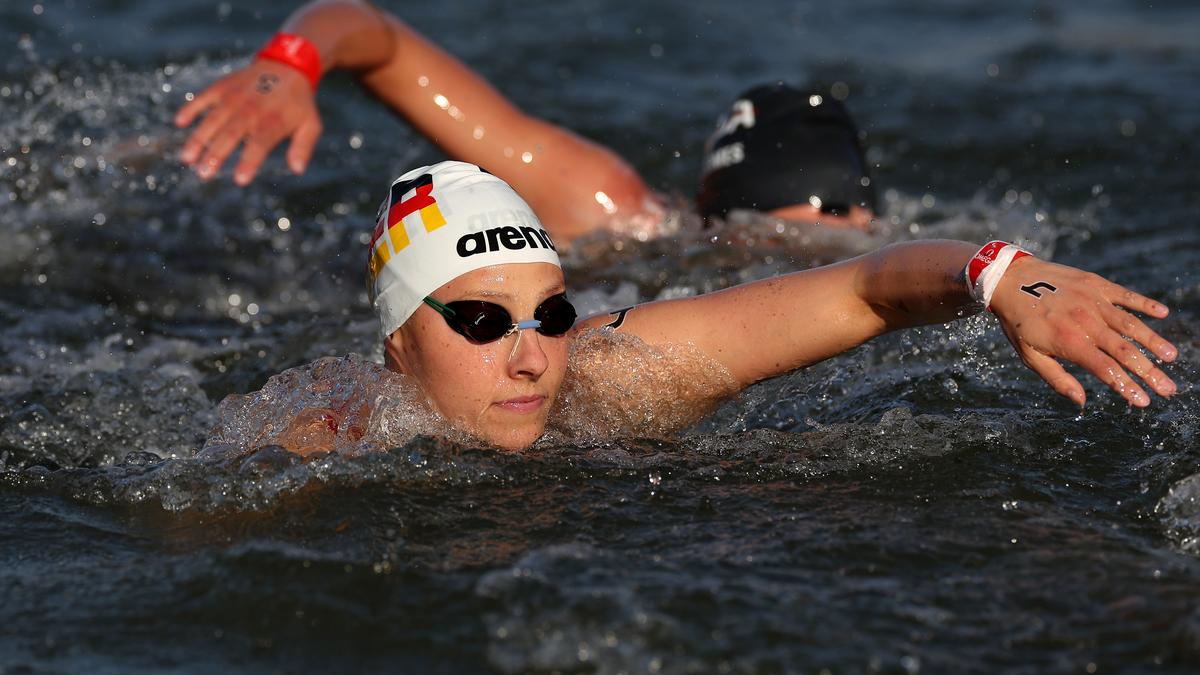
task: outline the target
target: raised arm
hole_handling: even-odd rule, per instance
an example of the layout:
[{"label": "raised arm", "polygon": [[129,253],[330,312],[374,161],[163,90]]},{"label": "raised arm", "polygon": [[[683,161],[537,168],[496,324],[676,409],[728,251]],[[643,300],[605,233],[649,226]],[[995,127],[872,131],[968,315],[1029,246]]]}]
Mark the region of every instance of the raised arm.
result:
[{"label": "raised arm", "polygon": [[363,75],[365,85],[453,158],[476,163],[508,182],[530,205],[557,239],[567,240],[602,226],[642,229],[658,224],[658,202],[633,169],[612,151],[553,124],[523,113],[476,73],[392,15],[386,19],[395,37],[396,52],[386,64]]},{"label": "raised arm", "polygon": [[[524,114],[476,73],[398,19],[366,3],[349,0],[324,0],[301,7],[280,30],[306,38],[319,51],[322,70],[347,69],[358,72],[365,86],[452,157],[479,164],[508,182],[526,199],[558,240],[564,242],[599,227],[651,230],[660,218],[658,201],[633,169],[608,149],[557,126]],[[182,160],[210,179],[238,145],[245,145],[235,173],[236,182],[247,185],[273,147],[288,137],[293,139],[287,155],[289,167],[299,174],[305,168],[321,129],[313,88],[293,67],[261,59],[219,81],[180,110],[175,122],[182,127],[207,114],[182,151]]]},{"label": "raised arm", "polygon": [[[927,241],[895,245],[842,263],[747,284],[703,296],[647,304],[624,313],[594,317],[581,323],[581,328],[614,324],[654,345],[691,343],[725,366],[743,386],[829,358],[888,331],[925,324],[944,323],[982,310],[967,290],[962,271],[977,249],[972,243]],[[1147,406],[1150,398],[1126,371],[1132,372],[1161,396],[1175,392],[1175,384],[1125,337],[1136,341],[1165,361],[1174,360],[1177,350],[1122,307],[1162,319],[1168,308],[1097,276],[1027,256],[1012,263],[997,285],[991,306],[1023,361],[1061,394],[1082,405],[1085,399],[1083,388],[1055,359],[1079,363],[1136,406]]]}]

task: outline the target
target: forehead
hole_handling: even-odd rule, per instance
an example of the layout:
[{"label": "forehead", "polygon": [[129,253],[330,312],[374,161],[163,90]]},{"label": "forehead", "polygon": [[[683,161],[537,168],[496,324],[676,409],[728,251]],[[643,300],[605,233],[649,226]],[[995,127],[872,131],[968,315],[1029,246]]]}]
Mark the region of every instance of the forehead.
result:
[{"label": "forehead", "polygon": [[439,288],[437,292],[439,298],[451,300],[468,297],[482,297],[517,300],[528,299],[540,299],[565,289],[562,270],[556,264],[540,263],[514,263],[495,265],[480,268],[459,276]]}]

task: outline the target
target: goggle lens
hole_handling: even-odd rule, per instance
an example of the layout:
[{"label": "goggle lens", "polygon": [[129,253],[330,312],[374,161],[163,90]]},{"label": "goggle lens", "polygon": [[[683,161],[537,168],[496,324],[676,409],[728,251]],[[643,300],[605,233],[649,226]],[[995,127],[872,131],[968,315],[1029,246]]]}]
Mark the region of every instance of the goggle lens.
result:
[{"label": "goggle lens", "polygon": [[558,337],[569,331],[573,326],[577,318],[576,310],[563,293],[549,298],[535,308],[534,319],[541,321],[541,326],[536,329],[541,334],[552,337]]}]

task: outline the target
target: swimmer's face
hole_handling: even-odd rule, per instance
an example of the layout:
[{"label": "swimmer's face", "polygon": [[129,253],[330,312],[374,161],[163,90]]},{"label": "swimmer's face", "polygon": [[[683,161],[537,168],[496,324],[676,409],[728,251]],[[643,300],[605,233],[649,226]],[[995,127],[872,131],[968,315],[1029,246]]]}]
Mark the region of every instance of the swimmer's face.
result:
[{"label": "swimmer's face", "polygon": [[[389,367],[415,378],[436,410],[457,428],[504,449],[520,449],[534,443],[544,432],[548,413],[562,385],[567,363],[568,336],[548,337],[530,328],[485,344],[474,344],[453,330],[440,313],[423,303],[413,315],[384,342]],[[516,321],[532,319],[539,303],[566,290],[561,269],[549,263],[500,264],[469,272],[440,287],[429,296],[442,303],[469,300],[480,300],[503,306]]]}]

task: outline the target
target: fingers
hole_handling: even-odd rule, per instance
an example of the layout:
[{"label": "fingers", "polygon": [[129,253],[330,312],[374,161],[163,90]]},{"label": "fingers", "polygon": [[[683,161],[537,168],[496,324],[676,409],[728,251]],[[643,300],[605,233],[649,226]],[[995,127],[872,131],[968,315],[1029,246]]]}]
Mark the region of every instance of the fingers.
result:
[{"label": "fingers", "polygon": [[234,179],[236,184],[243,187],[251,182],[266,158],[278,143],[285,137],[286,133],[278,127],[268,130],[261,129],[248,137],[237,166],[234,171]]},{"label": "fingers", "polygon": [[[1159,318],[1167,316],[1169,309],[1164,305],[1112,282],[1102,281],[1099,288],[1107,301],[1098,303],[1099,317],[1081,307],[1073,308],[1069,314],[1083,333],[1059,341],[1058,354],[1082,366],[1137,408],[1150,405],[1149,395],[1130,374],[1135,375],[1158,395],[1166,397],[1177,393],[1176,385],[1137,345],[1144,345],[1155,357],[1170,362],[1178,356],[1178,350],[1139,319],[1121,308],[1126,308]],[[1102,278],[1088,275],[1097,280]]]},{"label": "fingers", "polygon": [[207,144],[207,148],[203,156],[194,167],[201,180],[207,180],[216,175],[220,167],[250,133],[249,125],[245,120],[245,115],[237,115],[226,123],[212,138]]},{"label": "fingers", "polygon": [[1177,388],[1173,381],[1150,361],[1136,346],[1125,340],[1114,335],[1109,335],[1104,341],[1102,349],[1124,369],[1135,374],[1160,396],[1168,397],[1176,393]]},{"label": "fingers", "polygon": [[311,157],[318,139],[322,131],[322,125],[318,116],[314,116],[302,123],[294,135],[290,146],[287,152],[287,162],[291,171],[296,174],[303,173]]},{"label": "fingers", "polygon": [[[202,178],[207,178],[216,172],[224,158],[223,156],[206,174],[204,165],[200,163],[201,155],[205,156],[205,160],[210,163],[215,159],[210,148],[218,134],[237,136],[232,147],[236,147],[236,141],[241,139],[242,131],[237,121],[241,106],[224,105],[210,112],[188,139],[181,152],[181,159],[184,163],[194,167]],[[229,125],[232,119],[235,124]]]},{"label": "fingers", "polygon": [[1104,313],[1104,318],[1107,324],[1122,337],[1130,338],[1149,349],[1155,356],[1164,361],[1171,362],[1179,355],[1176,347],[1159,335],[1138,318],[1116,307],[1110,307]]},{"label": "fingers", "polygon": [[1157,318],[1165,318],[1170,310],[1164,305],[1160,303],[1112,282],[1109,282],[1109,291],[1113,304],[1120,306]]},{"label": "fingers", "polygon": [[315,114],[298,128],[292,126],[293,122],[268,113],[260,113],[248,104],[237,108],[227,107],[211,112],[184,147],[183,158],[191,164],[202,179],[207,180],[215,176],[220,167],[237,148],[239,144],[245,143],[240,160],[234,171],[234,181],[241,186],[248,185],[272,150],[294,130],[294,138],[288,154],[289,166],[294,173],[302,173],[311,157],[321,130],[321,124]]},{"label": "fingers", "polygon": [[217,84],[206,90],[182,107],[176,114],[174,122],[177,127],[182,128],[190,125],[196,117],[216,104],[220,98],[220,88]]},{"label": "fingers", "polygon": [[1035,372],[1056,392],[1072,401],[1081,408],[1087,399],[1084,389],[1077,379],[1070,375],[1055,359],[1028,346],[1024,346],[1019,352],[1023,361]]},{"label": "fingers", "polygon": [[[1085,368],[1111,389],[1118,393],[1132,405],[1138,407],[1147,407],[1150,403],[1150,398],[1146,393],[1129,375],[1116,360],[1094,345],[1089,344],[1086,348],[1062,355]],[[1133,358],[1125,352],[1114,346],[1109,347],[1121,354],[1122,358]],[[1119,340],[1135,352],[1139,351],[1123,340]]]}]

